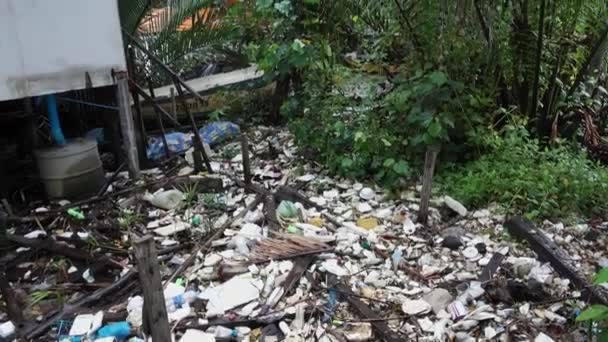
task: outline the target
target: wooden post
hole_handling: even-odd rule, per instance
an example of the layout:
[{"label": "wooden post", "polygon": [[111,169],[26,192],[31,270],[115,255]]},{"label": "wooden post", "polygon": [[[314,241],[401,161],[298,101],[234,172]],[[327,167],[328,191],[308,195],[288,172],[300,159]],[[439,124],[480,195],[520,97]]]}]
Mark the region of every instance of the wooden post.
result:
[{"label": "wooden post", "polygon": [[[161,140],[162,140],[165,151],[165,155],[168,159],[171,155],[171,154],[168,143],[166,137],[166,133],[163,122],[162,117],[162,113],[160,113],[153,105],[153,107],[155,111],[161,132]],[[150,95],[151,97],[153,102],[157,102],[156,101],[153,84],[150,78],[148,78],[148,83]]]},{"label": "wooden post", "polygon": [[172,114],[175,121],[179,120],[178,119],[177,112],[177,104],[175,96],[175,88],[171,87],[170,89],[171,105],[171,114]]},{"label": "wooden post", "polygon": [[135,137],[135,130],[133,118],[131,111],[131,107],[129,99],[129,94],[128,77],[126,72],[123,71],[116,73],[117,89],[116,94],[119,107],[119,113],[125,151],[127,155],[130,177],[134,179],[138,179],[140,175],[140,170],[139,166],[138,153]]},{"label": "wooden post", "polygon": [[[148,138],[145,127],[144,119],[142,113],[141,103],[139,97],[132,86],[134,79],[128,79],[130,87],[129,87],[133,101],[134,115],[134,130],[136,146],[137,146],[140,166],[145,168],[149,166],[150,162],[147,157],[147,144]],[[127,50],[127,75],[136,75],[135,53],[133,48],[129,47]]]},{"label": "wooden post", "polygon": [[15,293],[6,278],[4,270],[0,270],[0,291],[5,302],[7,307],[7,311],[9,319],[17,326],[23,322],[24,318],[20,307],[16,300]]},{"label": "wooden post", "polygon": [[194,136],[193,137],[194,152],[195,168],[196,171],[202,171],[202,166],[199,161],[197,164],[197,157],[198,152],[202,156],[208,173],[213,173],[209,157],[208,157],[204,148],[204,144],[200,135],[193,116],[191,112],[189,111],[184,93],[178,77],[174,75],[173,80],[176,87],[179,97],[183,103],[184,109],[186,113],[189,118]]},{"label": "wooden post", "polygon": [[244,175],[244,180],[246,185],[250,185],[252,181],[251,169],[249,151],[249,147],[247,135],[243,132],[240,137],[243,167]]},{"label": "wooden post", "polygon": [[144,329],[147,329],[154,342],[171,342],[171,336],[160,273],[160,269],[154,244],[154,239],[151,235],[147,235],[142,238],[133,240],[134,245],[135,257],[137,261],[137,266],[144,297],[143,323]]},{"label": "wooden post", "polygon": [[421,195],[421,198],[418,216],[418,222],[426,225],[428,220],[428,214],[429,204],[431,196],[432,186],[432,180],[434,173],[435,165],[439,149],[432,147],[428,147],[426,152]]}]

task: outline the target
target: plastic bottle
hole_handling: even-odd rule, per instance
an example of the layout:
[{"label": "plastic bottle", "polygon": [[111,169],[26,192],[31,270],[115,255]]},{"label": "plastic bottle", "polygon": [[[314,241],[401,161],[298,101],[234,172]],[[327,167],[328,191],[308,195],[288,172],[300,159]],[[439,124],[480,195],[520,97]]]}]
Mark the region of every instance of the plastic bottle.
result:
[{"label": "plastic bottle", "polygon": [[166,304],[167,312],[173,312],[182,307],[183,305],[192,303],[197,298],[198,294],[196,291],[191,290],[184,292],[184,294],[176,296],[175,297],[166,299]]},{"label": "plastic bottle", "polygon": [[143,197],[144,200],[157,207],[162,209],[169,210],[173,209],[179,206],[182,202],[184,198],[184,194],[180,191],[175,189],[171,189],[173,190],[169,190],[152,194],[146,192]]},{"label": "plastic bottle", "polygon": [[222,326],[215,326],[215,327],[208,329],[207,332],[210,333],[214,334],[216,338],[233,338],[238,336],[238,332],[234,329],[227,328]]}]

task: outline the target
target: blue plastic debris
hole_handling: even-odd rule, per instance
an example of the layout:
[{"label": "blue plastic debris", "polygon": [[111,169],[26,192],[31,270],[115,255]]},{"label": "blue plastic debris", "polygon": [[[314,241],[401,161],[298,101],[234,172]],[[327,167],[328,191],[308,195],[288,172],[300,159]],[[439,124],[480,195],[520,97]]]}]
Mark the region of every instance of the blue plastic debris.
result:
[{"label": "blue plastic debris", "polygon": [[337,292],[334,288],[330,288],[328,291],[328,300],[325,306],[325,311],[322,322],[326,323],[330,321],[331,321],[337,307],[338,301],[338,296]]},{"label": "blue plastic debris", "polygon": [[[211,146],[215,145],[239,134],[240,130],[239,126],[231,122],[223,121],[209,123],[198,130],[203,142]],[[193,134],[189,133],[173,132],[165,135],[170,152],[174,154],[180,154],[185,152],[192,147],[192,140]],[[157,160],[162,158],[166,155],[162,137],[151,137],[148,142],[147,153],[147,157],[152,160]]]},{"label": "blue plastic debris", "polygon": [[240,134],[240,130],[239,126],[231,122],[225,121],[216,121],[208,124],[199,129],[199,134],[204,142],[211,146],[215,145]]},{"label": "blue plastic debris", "polygon": [[126,322],[122,322],[112,323],[108,324],[99,329],[97,333],[97,338],[114,337],[118,340],[123,340],[131,335],[131,327],[129,323],[125,321]]},{"label": "blue plastic debris", "polygon": [[[173,132],[165,135],[170,152],[174,154],[179,154],[183,153],[189,149],[192,145],[192,138],[193,134],[190,134],[178,132]],[[152,137],[148,139],[147,157],[152,160],[157,160],[165,156],[165,148],[161,137]]]},{"label": "blue plastic debris", "polygon": [[393,271],[397,271],[398,269],[399,264],[402,257],[402,250],[398,248],[396,248],[393,253],[392,256]]}]

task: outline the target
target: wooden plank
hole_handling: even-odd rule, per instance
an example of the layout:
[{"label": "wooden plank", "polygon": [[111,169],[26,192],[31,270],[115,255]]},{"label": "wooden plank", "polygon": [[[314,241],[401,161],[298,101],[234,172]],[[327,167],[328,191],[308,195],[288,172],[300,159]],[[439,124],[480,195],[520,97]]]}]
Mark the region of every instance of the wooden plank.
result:
[{"label": "wooden plank", "polygon": [[304,256],[302,257],[298,257],[294,262],[294,266],[288,275],[283,285],[284,291],[277,303],[285,296],[295,287],[296,287],[302,277],[312,262],[315,256]]},{"label": "wooden plank", "polygon": [[140,176],[140,169],[135,134],[135,127],[131,110],[129,93],[128,78],[126,72],[116,72],[117,88],[116,95],[119,106],[119,114],[124,144],[124,148],[126,152],[127,156],[130,177],[137,180]]},{"label": "wooden plank", "polygon": [[[206,76],[189,80],[184,82],[186,84],[193,90],[199,93],[209,91],[214,89],[251,81],[263,77],[264,73],[256,68],[258,67],[254,65],[249,67],[229,72]],[[171,89],[175,87],[171,85],[159,87],[154,89],[155,93],[158,98],[171,98]]]},{"label": "wooden plank", "polygon": [[[377,337],[387,342],[399,342],[408,340],[404,336],[390,329],[388,325],[383,321],[372,321],[371,323]],[[346,296],[346,299],[349,303],[362,318],[369,319],[380,319],[379,315],[375,312],[366,304],[356,297],[352,296]],[[339,292],[346,293],[351,293],[349,287],[343,284],[338,284],[336,288]]]},{"label": "wooden plank", "polygon": [[432,147],[428,147],[426,152],[424,168],[423,181],[421,195],[421,199],[418,216],[418,222],[426,225],[428,221],[428,217],[429,205],[431,196],[432,188],[432,181],[434,173],[435,165],[438,153],[438,149]]},{"label": "wooden plank", "polygon": [[510,234],[517,238],[522,239],[528,242],[532,250],[537,253],[540,260],[550,263],[557,273],[561,276],[567,278],[582,291],[583,295],[589,299],[592,303],[598,303],[608,305],[608,292],[602,288],[592,286],[583,276],[579,275],[574,266],[567,262],[570,258],[568,254],[558,246],[541,231],[537,229],[528,221],[520,217],[515,217],[508,220],[504,225],[508,230]]},{"label": "wooden plank", "polygon": [[171,342],[171,336],[160,273],[160,266],[157,259],[157,253],[154,244],[154,239],[150,234],[140,239],[134,240],[134,251],[141,285],[144,299],[144,323],[144,330],[148,330],[152,339],[156,342]]},{"label": "wooden plank", "polygon": [[504,255],[498,252],[494,253],[488,264],[483,268],[481,275],[479,279],[480,282],[484,283],[491,280],[505,257]]},{"label": "wooden plank", "polygon": [[0,292],[6,304],[7,313],[10,320],[18,327],[24,320],[23,314],[19,304],[17,301],[14,290],[12,288],[6,278],[4,270],[0,270]]}]

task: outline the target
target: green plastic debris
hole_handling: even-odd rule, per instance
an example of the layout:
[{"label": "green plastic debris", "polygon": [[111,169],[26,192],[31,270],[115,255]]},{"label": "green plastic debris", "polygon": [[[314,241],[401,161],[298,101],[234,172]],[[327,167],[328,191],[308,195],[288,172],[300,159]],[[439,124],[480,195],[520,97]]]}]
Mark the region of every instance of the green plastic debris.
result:
[{"label": "green plastic debris", "polygon": [[185,283],[184,279],[180,277],[181,278],[177,278],[175,281],[175,284],[179,286],[182,286],[183,287]]},{"label": "green plastic debris", "polygon": [[298,214],[298,210],[294,203],[290,201],[281,201],[277,209],[277,214],[283,219],[289,219],[296,218]]},{"label": "green plastic debris", "polygon": [[368,241],[364,241],[360,243],[360,246],[365,249],[367,250],[371,250],[371,246],[369,242]]},{"label": "green plastic debris", "polygon": [[201,217],[199,215],[195,215],[191,220],[191,224],[194,226],[199,226],[201,223]]},{"label": "green plastic debris", "polygon": [[80,210],[76,208],[69,208],[67,211],[68,215],[69,215],[74,218],[80,220],[84,220],[85,218],[85,217],[84,213]]},{"label": "green plastic debris", "polygon": [[293,225],[289,225],[287,228],[287,232],[289,233],[296,234],[301,234],[302,232],[299,228]]}]

